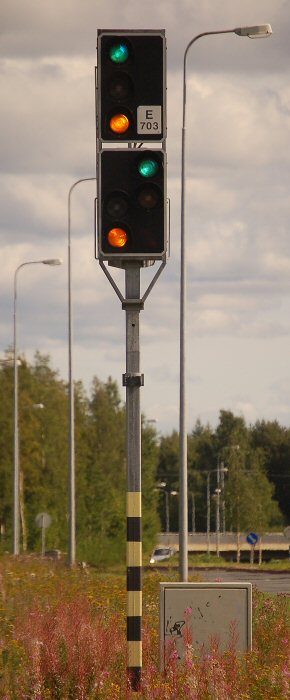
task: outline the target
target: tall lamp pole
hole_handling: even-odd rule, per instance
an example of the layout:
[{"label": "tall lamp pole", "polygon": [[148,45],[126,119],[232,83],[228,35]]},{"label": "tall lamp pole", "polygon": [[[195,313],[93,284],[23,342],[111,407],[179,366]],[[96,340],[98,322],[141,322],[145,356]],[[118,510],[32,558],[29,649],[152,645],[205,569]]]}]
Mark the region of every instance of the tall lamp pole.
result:
[{"label": "tall lamp pole", "polygon": [[74,189],[80,183],[95,180],[97,179],[94,177],[80,179],[74,182],[70,188],[68,194],[68,374],[69,396],[69,548],[69,565],[74,567],[75,561],[76,540],[75,505],[75,437],[74,414],[74,393],[73,380],[72,357],[72,300],[71,247],[71,196]]},{"label": "tall lamp pole", "polygon": [[217,487],[215,491],[216,495],[216,554],[218,558],[220,555],[220,496],[221,492],[220,485],[220,464],[218,459],[217,476]]},{"label": "tall lamp pole", "polygon": [[55,259],[49,259],[30,261],[24,262],[17,267],[14,274],[14,303],[13,326],[13,354],[14,376],[14,475],[13,498],[13,554],[18,556],[20,545],[20,515],[19,492],[20,469],[19,464],[19,431],[18,408],[18,369],[17,346],[17,283],[19,270],[27,265],[42,264],[52,266],[59,265],[63,262],[60,257]]},{"label": "tall lamp pole", "polygon": [[209,556],[210,552],[210,475],[211,471],[208,471],[207,476],[207,553]]},{"label": "tall lamp pole", "polygon": [[179,528],[179,568],[180,580],[188,581],[188,513],[187,490],[187,429],[186,410],[187,406],[186,397],[186,302],[186,252],[185,229],[185,153],[186,131],[186,64],[188,52],[192,45],[199,39],[205,36],[234,33],[240,36],[257,37],[266,37],[271,35],[272,31],[270,24],[247,27],[242,27],[233,29],[204,32],[194,37],[188,44],[184,53],[183,76],[183,100],[182,123],[181,170],[181,256],[180,279],[180,505]]},{"label": "tall lamp pole", "polygon": [[[210,555],[210,475],[217,472],[217,487],[215,491],[217,498],[219,498],[220,491],[219,487],[220,479],[221,474],[224,478],[224,474],[228,472],[228,468],[224,467],[225,466],[220,467],[218,462],[218,469],[213,469],[207,472],[207,554]],[[216,509],[216,540],[217,544],[216,549],[218,557],[219,555],[219,528],[220,530],[219,521],[219,502]]]}]

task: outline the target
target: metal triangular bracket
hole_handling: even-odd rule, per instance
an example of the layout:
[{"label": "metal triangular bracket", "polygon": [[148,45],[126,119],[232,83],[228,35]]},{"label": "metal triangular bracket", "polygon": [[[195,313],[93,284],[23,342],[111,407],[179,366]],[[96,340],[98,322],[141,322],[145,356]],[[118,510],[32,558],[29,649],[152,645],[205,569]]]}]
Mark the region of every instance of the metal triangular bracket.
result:
[{"label": "metal triangular bracket", "polygon": [[[153,278],[147,288],[143,295],[140,299],[126,299],[123,295],[103,261],[99,259],[99,263],[110,283],[116,293],[122,304],[122,308],[126,310],[126,307],[134,305],[139,305],[142,310],[144,307],[144,303],[149,295],[166,264],[166,260],[162,261],[162,262]],[[122,265],[126,270],[126,262]]]}]

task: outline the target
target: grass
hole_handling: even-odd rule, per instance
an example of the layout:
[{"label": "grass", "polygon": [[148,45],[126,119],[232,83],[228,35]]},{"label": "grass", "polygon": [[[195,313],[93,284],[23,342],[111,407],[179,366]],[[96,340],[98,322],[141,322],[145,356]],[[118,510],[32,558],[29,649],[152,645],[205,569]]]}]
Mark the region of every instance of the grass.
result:
[{"label": "grass", "polygon": [[[221,556],[219,557],[213,554],[208,555],[206,554],[188,554],[188,566],[193,568],[198,567],[211,567],[241,569],[251,569],[259,571],[264,570],[281,571],[281,570],[290,572],[290,558],[275,559],[265,562],[259,565],[256,560],[252,566],[249,561],[243,561],[238,564],[234,561],[229,561]],[[158,563],[156,566],[164,568],[171,568],[178,567],[179,563],[178,555],[175,555],[168,560],[164,560]],[[148,566],[148,561],[146,561],[144,566]]]},{"label": "grass", "polygon": [[[252,700],[290,700],[290,632],[288,596],[268,596],[254,591],[253,613],[254,625],[254,640],[253,651],[241,656],[236,655],[234,639],[225,653],[219,649],[218,641],[214,639],[206,653],[198,654],[192,649],[189,632],[185,639],[185,663],[177,660],[174,645],[169,650],[166,674],[159,670],[158,646],[159,584],[165,575],[152,570],[144,574],[143,649],[144,655],[141,692],[136,694],[127,687],[126,674],[126,583],[123,575],[78,568],[72,572],[60,563],[27,558],[17,561],[7,556],[0,560],[1,609],[0,616],[0,700],[121,700],[139,698],[146,700]],[[170,571],[166,573],[166,580],[177,580],[176,571]]]},{"label": "grass", "polygon": [[234,561],[229,561],[222,557],[218,557],[214,554],[209,556],[205,554],[197,555],[199,554],[189,554],[189,566],[202,565],[233,568],[247,568],[256,569],[257,571],[264,570],[290,570],[290,558],[284,558],[273,560],[265,561],[264,560],[260,566],[257,561],[257,553],[255,553],[255,560],[253,565],[250,564],[250,560],[243,560],[238,564]]}]

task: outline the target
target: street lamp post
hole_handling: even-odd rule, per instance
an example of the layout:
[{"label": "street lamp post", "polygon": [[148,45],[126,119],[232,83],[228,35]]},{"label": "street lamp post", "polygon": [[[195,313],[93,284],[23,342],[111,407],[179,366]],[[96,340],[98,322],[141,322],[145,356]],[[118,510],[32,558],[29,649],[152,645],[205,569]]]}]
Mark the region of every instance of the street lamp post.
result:
[{"label": "street lamp post", "polygon": [[170,531],[170,514],[169,497],[172,496],[177,496],[178,494],[179,493],[175,490],[170,490],[172,491],[165,491],[166,503],[166,531],[168,535]]},{"label": "street lamp post", "polygon": [[20,477],[19,458],[19,431],[18,408],[18,369],[17,346],[17,280],[20,269],[27,265],[42,264],[52,266],[59,265],[63,262],[61,258],[49,259],[30,261],[24,262],[17,267],[14,274],[14,303],[13,326],[13,355],[14,377],[14,475],[13,508],[13,555],[19,555],[19,533],[20,529],[19,525],[20,515],[19,492]]},{"label": "street lamp post", "polygon": [[[217,480],[221,482],[221,489],[222,499],[221,504],[219,502],[219,508],[221,506],[221,514],[222,512],[221,521],[221,528],[223,533],[227,532],[226,531],[225,505],[224,494],[224,474],[229,470],[226,468],[224,468],[224,461],[220,461],[220,456],[222,455],[218,454],[218,458],[217,465],[220,471],[220,480],[219,475]],[[225,446],[221,449],[221,454],[222,454],[227,451],[231,452],[235,450],[239,450],[240,446],[238,444],[229,445]]]},{"label": "street lamp post", "polygon": [[[225,510],[224,495],[223,490],[224,492],[224,475],[228,472],[228,468],[222,463],[218,460],[218,465],[216,470],[217,476],[217,488],[215,489],[216,499],[216,554],[219,558],[220,554],[220,499],[221,493],[223,497],[222,506],[224,512]],[[223,511],[223,517],[225,522],[225,514]],[[222,531],[225,532],[225,529]]]},{"label": "street lamp post", "polygon": [[169,503],[169,492],[165,490],[164,492],[165,500],[165,514],[166,518],[165,528],[167,536],[167,538],[170,530],[170,522]]},{"label": "street lamp post", "polygon": [[220,467],[218,462],[218,468],[207,471],[207,553],[209,556],[210,550],[210,475],[216,472],[217,476],[217,487],[215,493],[217,498],[216,511],[216,548],[217,556],[219,556],[219,544],[220,522],[220,513],[219,509],[220,503],[219,501],[221,490],[219,487],[220,481],[220,476],[228,472],[228,467]]},{"label": "street lamp post", "polygon": [[221,528],[224,535],[226,531],[226,523],[225,508],[224,487],[224,472],[225,474],[224,467],[224,462],[221,462],[221,491],[222,495],[221,508]]},{"label": "street lamp post", "polygon": [[163,492],[165,497],[165,531],[167,535],[167,537],[170,531],[170,511],[169,496],[177,496],[178,494],[179,493],[175,490],[170,490],[166,489],[167,483],[165,482],[160,482],[158,485],[157,489]]},{"label": "street lamp post", "polygon": [[71,196],[74,189],[80,183],[95,180],[97,179],[94,177],[80,179],[74,182],[70,188],[68,194],[68,375],[69,397],[69,547],[69,563],[72,567],[75,563],[75,550],[76,546],[75,539],[75,533],[76,529],[75,520],[75,447],[74,404],[73,370],[72,367],[72,278],[71,271],[72,267],[71,262]]},{"label": "street lamp post", "polygon": [[189,49],[197,40],[205,36],[234,33],[240,36],[257,37],[266,37],[271,35],[272,31],[270,24],[256,26],[204,32],[194,37],[188,44],[184,53],[183,76],[182,134],[181,155],[181,249],[180,272],[180,427],[180,504],[179,527],[179,568],[180,580],[188,581],[188,513],[187,490],[187,431],[186,410],[187,406],[186,395],[186,325],[187,321],[186,314],[186,251],[185,228],[185,154],[186,132],[186,63]]},{"label": "street lamp post", "polygon": [[210,551],[210,471],[208,471],[207,476],[207,553],[209,557]]},{"label": "street lamp post", "polygon": [[195,494],[193,491],[191,494],[191,520],[192,530],[192,534],[196,532],[195,517]]},{"label": "street lamp post", "polygon": [[[215,491],[216,495],[216,554],[219,558],[220,554],[220,498],[221,490],[220,486],[221,476],[221,467],[219,458],[218,456],[217,467],[217,487]],[[223,471],[224,473],[224,469],[223,467]]]},{"label": "street lamp post", "polygon": [[216,554],[218,558],[220,555],[220,497],[221,491],[220,486],[219,469],[217,472],[217,482],[218,484],[216,490],[215,488],[216,500]]}]

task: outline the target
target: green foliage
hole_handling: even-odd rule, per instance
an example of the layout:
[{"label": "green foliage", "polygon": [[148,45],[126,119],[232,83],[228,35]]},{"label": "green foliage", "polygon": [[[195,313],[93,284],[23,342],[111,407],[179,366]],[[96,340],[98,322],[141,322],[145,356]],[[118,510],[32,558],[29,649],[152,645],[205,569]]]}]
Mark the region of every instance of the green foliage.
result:
[{"label": "green foliage", "polygon": [[89,403],[89,456],[86,467],[86,484],[85,511],[82,518],[82,529],[86,528],[85,545],[90,553],[90,560],[99,565],[105,563],[107,553],[110,561],[115,550],[115,543],[123,557],[126,538],[125,526],[126,461],[125,456],[125,417],[124,408],[119,398],[117,386],[110,378],[106,384],[101,383],[98,379],[94,378],[92,388],[91,399]]},{"label": "green foliage", "polygon": [[155,545],[157,534],[160,529],[160,520],[158,514],[158,492],[156,491],[157,465],[159,448],[156,431],[151,425],[146,423],[146,419],[142,419],[142,450],[141,454],[142,474],[142,511],[143,547],[145,555],[152,551],[153,546]]},{"label": "green foliage", "polygon": [[220,410],[219,423],[216,430],[216,441],[217,451],[220,452],[231,449],[235,446],[239,445],[239,448],[245,450],[247,446],[249,435],[245,421],[243,417],[235,417],[231,411]]},{"label": "green foliage", "polygon": [[[105,384],[94,377],[89,398],[80,382],[76,383],[74,389],[75,413],[76,516],[77,555],[80,560],[87,560],[99,566],[125,561],[126,537],[126,460],[125,437],[125,408],[119,394],[118,386],[110,377]],[[36,514],[46,511],[51,517],[51,525],[46,531],[46,549],[59,549],[67,552],[68,544],[69,419],[67,386],[51,368],[49,357],[36,353],[32,366],[22,357],[18,369],[19,385],[20,490],[22,549],[41,552],[41,532],[36,523]],[[12,543],[13,445],[13,369],[11,355],[7,354],[8,363],[0,368],[0,387],[2,400],[0,406],[0,534],[2,551],[11,550]],[[143,508],[143,531],[145,552],[153,549],[159,527],[155,486],[158,448],[156,432],[144,423],[142,448]]]},{"label": "green foliage", "polygon": [[284,515],[286,522],[290,523],[290,429],[279,425],[277,421],[257,421],[251,431],[252,446],[261,449],[265,457],[265,464],[266,472],[268,477],[275,487],[275,497]]},{"label": "green foliage", "polygon": [[1,398],[0,405],[0,492],[1,496],[0,501],[0,534],[1,548],[4,548],[7,540],[10,541],[11,535],[11,497],[13,486],[12,478],[13,474],[12,466],[13,462],[13,368],[9,352],[6,355],[7,364],[4,364],[0,372],[0,394]]},{"label": "green foliage", "polygon": [[[157,474],[157,481],[158,509],[162,530],[166,530],[166,525],[165,488],[170,494],[170,491],[178,491],[179,475],[179,434],[174,430],[170,436],[162,436],[160,440],[158,465]],[[178,499],[169,496],[170,522],[170,531],[178,531]],[[163,483],[167,485],[162,488],[159,487]]]},{"label": "green foliage", "polygon": [[[192,506],[192,500],[194,497],[195,509],[195,527],[196,531],[205,531],[206,527],[206,514],[205,509],[206,495],[205,493],[207,474],[214,469],[216,461],[215,452],[215,437],[213,432],[209,425],[203,426],[198,420],[188,439],[188,485],[190,510]],[[189,530],[192,531],[192,523],[189,515]]]},{"label": "green foliage", "polygon": [[[261,534],[271,528],[280,528],[290,520],[290,430],[282,427],[276,422],[258,422],[249,428],[242,417],[236,417],[229,411],[222,410],[216,430],[198,421],[188,437],[188,466],[189,528],[191,532],[195,504],[195,527],[197,531],[206,531],[206,498],[207,476],[211,471],[211,530],[214,526],[215,507],[214,494],[218,466],[225,469],[225,490],[222,496],[226,506],[226,526],[234,531],[256,530]],[[94,377],[88,397],[81,382],[75,383],[75,439],[77,558],[102,566],[125,562],[126,532],[126,445],[125,406],[120,397],[117,383],[110,378],[105,383]],[[68,549],[69,414],[67,385],[51,367],[49,357],[36,352],[33,364],[28,363],[24,356],[19,357],[19,407],[21,526],[22,549],[41,552],[41,532],[36,523],[36,514],[46,511],[51,517],[51,525],[46,531],[46,549]],[[177,432],[160,437],[150,422],[142,416],[142,502],[144,555],[148,554],[155,547],[158,530],[166,528],[166,501],[169,505],[170,530],[178,532],[179,480],[179,436]],[[13,452],[13,394],[14,381],[11,351],[7,351],[5,360],[0,368],[0,551],[12,550]]]},{"label": "green foliage", "polygon": [[[209,425],[203,426],[199,420],[188,438],[188,462],[189,532],[192,528],[191,517],[191,499],[195,501],[195,530],[202,532],[206,531],[207,508],[206,503],[207,476],[210,471],[211,503],[211,530],[215,529],[215,509],[214,492],[217,486],[217,469],[225,469],[220,484],[225,483],[225,490],[219,499],[225,501],[226,528],[238,532],[245,530],[256,530],[261,534],[267,530],[283,528],[283,522],[290,522],[290,501],[289,497],[290,475],[290,431],[275,424],[261,423],[248,427],[242,417],[236,417],[229,411],[221,410],[218,425],[214,431]],[[178,489],[179,449],[179,440],[178,435],[174,430],[171,435],[161,438],[158,471],[158,479],[169,485],[168,489]],[[178,517],[175,498],[170,500],[170,522],[175,526],[170,529],[178,530]],[[163,531],[165,529],[164,502],[160,501],[160,513]],[[283,482],[283,491],[277,487]]]}]

